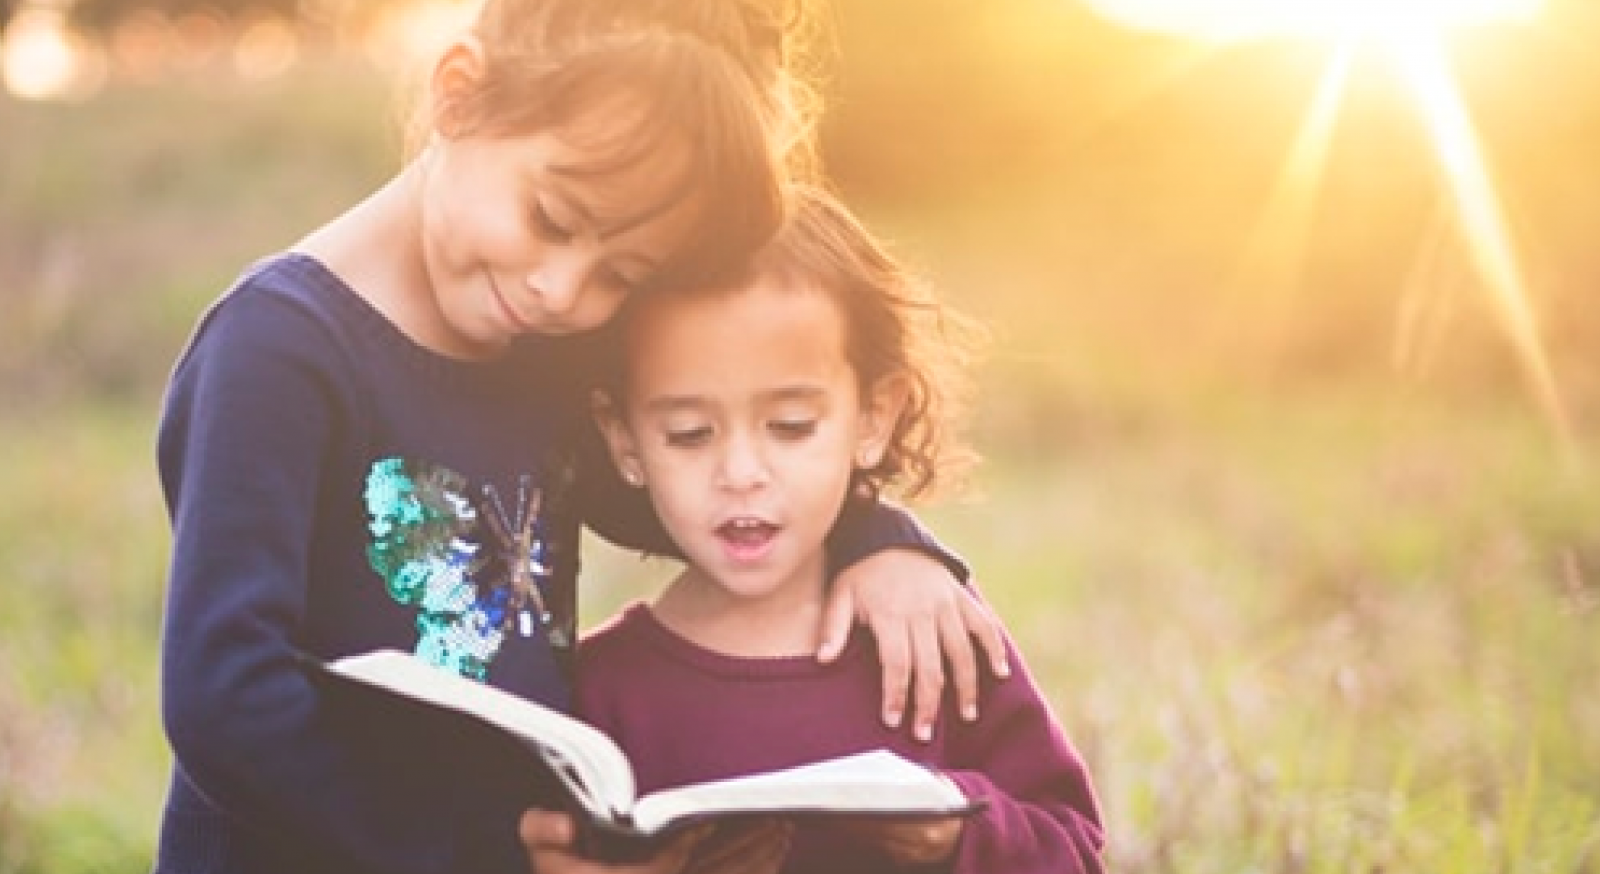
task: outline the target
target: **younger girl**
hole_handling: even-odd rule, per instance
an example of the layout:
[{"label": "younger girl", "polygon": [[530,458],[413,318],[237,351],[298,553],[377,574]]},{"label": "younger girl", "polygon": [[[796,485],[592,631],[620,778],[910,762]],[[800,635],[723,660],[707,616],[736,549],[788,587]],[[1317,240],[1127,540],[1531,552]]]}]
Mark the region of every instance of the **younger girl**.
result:
[{"label": "younger girl", "polygon": [[616,464],[627,481],[645,490],[688,564],[650,606],[635,605],[581,643],[577,666],[577,711],[617,740],[636,767],[640,792],[769,770],[882,746],[942,769],[986,808],[973,818],[877,825],[801,822],[784,872],[826,874],[888,871],[927,864],[966,874],[1063,874],[1101,870],[1102,822],[1088,773],[1026,671],[986,691],[984,719],[974,724],[952,719],[949,706],[930,745],[918,745],[883,727],[875,717],[876,648],[870,639],[855,638],[839,662],[823,667],[811,659],[830,576],[825,543],[837,519],[886,485],[905,482],[913,492],[933,480],[945,433],[940,427],[946,353],[940,308],[903,275],[844,208],[822,192],[807,192],[791,222],[737,280],[690,294],[640,299],[626,316],[623,362],[596,408]]},{"label": "younger girl", "polygon": [[[666,283],[708,277],[770,236],[783,210],[783,147],[791,137],[780,22],[753,0],[488,0],[470,33],[452,43],[431,70],[427,146],[391,182],[287,252],[255,264],[203,318],[172,376],[159,435],[159,465],[174,535],[163,638],[163,710],[175,761],[155,866],[160,874],[202,872],[511,874],[529,867],[517,824],[530,803],[474,749],[441,749],[430,731],[363,722],[321,700],[296,661],[395,646],[487,683],[561,707],[568,701],[563,662],[572,640],[579,523],[592,521],[633,547],[668,548],[644,502],[624,503],[572,459],[589,420],[575,393],[587,334],[608,321],[623,299]],[[896,549],[856,582],[870,619],[905,636],[966,596],[931,558]],[[891,546],[933,547],[900,513],[878,506],[847,532],[845,561]],[[912,623],[891,622],[905,600],[924,608]],[[971,604],[960,614],[982,635],[992,631]]]}]

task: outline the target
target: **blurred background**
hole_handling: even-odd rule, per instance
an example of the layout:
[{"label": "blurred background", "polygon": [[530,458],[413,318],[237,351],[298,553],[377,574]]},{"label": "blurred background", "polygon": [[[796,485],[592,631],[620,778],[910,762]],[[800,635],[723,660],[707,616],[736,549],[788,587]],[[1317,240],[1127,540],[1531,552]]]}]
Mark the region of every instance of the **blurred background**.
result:
[{"label": "blurred background", "polygon": [[[994,330],[971,433],[987,460],[968,494],[919,509],[972,564],[1100,782],[1117,871],[1591,872],[1600,869],[1600,350],[1600,55],[1600,5],[1590,0],[840,0],[824,15],[825,154],[838,184],[899,252]],[[155,657],[167,540],[153,466],[153,430],[165,375],[200,310],[248,263],[334,215],[398,169],[408,76],[470,6],[367,0],[0,0],[0,493],[0,695],[0,874],[147,871],[168,763],[158,719]],[[584,586],[587,622],[648,591],[660,570],[594,546]]]}]

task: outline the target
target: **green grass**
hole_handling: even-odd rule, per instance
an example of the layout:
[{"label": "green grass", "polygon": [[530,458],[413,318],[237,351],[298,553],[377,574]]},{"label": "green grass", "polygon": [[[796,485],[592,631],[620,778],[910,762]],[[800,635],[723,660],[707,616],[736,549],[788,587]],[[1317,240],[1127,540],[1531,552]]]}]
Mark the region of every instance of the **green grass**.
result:
[{"label": "green grass", "polygon": [[1548,436],[1538,429],[1456,416],[1416,426],[1373,428],[1373,409],[1279,404],[1218,431],[1188,430],[1096,448],[1047,472],[1008,469],[985,503],[938,514],[942,528],[973,542],[970,552],[997,607],[1011,622],[1071,730],[1092,756],[1118,840],[1114,854],[1123,870],[1582,871],[1600,846],[1600,733],[1584,689],[1599,673],[1596,546],[1584,525],[1600,507],[1549,452]]},{"label": "green grass", "polygon": [[155,634],[158,628],[166,544],[164,517],[154,485],[149,411],[82,410],[29,421],[8,422],[0,439],[0,491],[16,497],[0,508],[0,564],[6,576],[0,608],[0,770],[6,790],[0,796],[0,872],[109,872],[147,869],[166,760],[157,720]]},{"label": "green grass", "polygon": [[[1591,692],[1600,670],[1600,557],[1586,521],[1600,517],[1600,494],[1558,464],[1537,426],[1459,416],[1375,427],[1372,408],[1309,402],[1160,425],[1121,440],[1066,448],[1046,465],[993,460],[971,498],[927,509],[930,520],[978,569],[980,585],[1020,641],[1030,665],[1093,767],[1107,809],[1119,871],[1590,871],[1600,847],[1600,709]],[[0,559],[10,579],[0,598],[0,769],[7,777],[0,818],[0,872],[136,872],[147,863],[167,760],[156,722],[155,648],[165,536],[151,465],[149,410],[72,411],[7,428],[0,438],[0,487],[18,497],[0,515]],[[662,571],[597,546],[592,547],[585,617],[594,621],[626,598],[643,596]]]},{"label": "green grass", "polygon": [[[1361,352],[1331,359],[1304,352],[1304,337],[1349,338],[1386,314],[1343,323],[1349,301],[1296,311],[1286,356],[1260,358],[1226,329],[1242,312],[1217,309],[1207,277],[1128,253],[1123,233],[1069,202],[1016,209],[991,190],[984,202],[864,203],[956,297],[996,322],[1001,337],[984,379],[976,433],[989,458],[971,499],[925,509],[936,530],[967,557],[1094,772],[1106,806],[1116,869],[1128,872],[1585,872],[1600,868],[1600,532],[1600,489],[1583,460],[1599,458],[1592,393],[1575,397],[1576,443],[1563,448],[1491,355],[1437,383]],[[0,128],[7,132],[0,188],[0,387],[10,403],[0,414],[0,616],[0,874],[130,874],[147,870],[168,761],[158,724],[156,658],[167,536],[155,480],[152,441],[159,385],[197,312],[242,265],[331,214],[393,166],[387,92],[369,80],[346,81],[317,68],[253,91],[196,82],[113,92],[88,104],[46,108],[0,102]],[[663,571],[594,545],[584,586],[588,621],[647,591]]]}]

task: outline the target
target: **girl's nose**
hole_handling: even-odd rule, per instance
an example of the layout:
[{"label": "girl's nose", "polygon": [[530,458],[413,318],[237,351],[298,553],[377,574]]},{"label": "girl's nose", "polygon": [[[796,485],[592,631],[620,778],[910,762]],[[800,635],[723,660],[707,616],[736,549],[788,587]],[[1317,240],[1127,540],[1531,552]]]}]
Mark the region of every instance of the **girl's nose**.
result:
[{"label": "girl's nose", "polygon": [[554,315],[564,315],[574,309],[580,300],[586,273],[581,264],[576,263],[577,259],[551,259],[534,272],[527,275],[525,281],[545,312]]},{"label": "girl's nose", "polygon": [[734,490],[746,490],[766,485],[769,480],[769,472],[759,450],[754,441],[734,436],[725,445],[721,460],[719,473],[722,487]]}]

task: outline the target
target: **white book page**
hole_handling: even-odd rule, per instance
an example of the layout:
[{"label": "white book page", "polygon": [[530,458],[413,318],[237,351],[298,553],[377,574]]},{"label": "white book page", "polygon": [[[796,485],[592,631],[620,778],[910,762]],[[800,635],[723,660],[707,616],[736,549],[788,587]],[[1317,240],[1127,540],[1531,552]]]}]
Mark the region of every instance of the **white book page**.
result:
[{"label": "white book page", "polygon": [[818,810],[846,813],[895,812],[947,813],[968,807],[968,799],[950,779],[885,750],[877,750],[795,768],[663,790],[637,800],[633,813],[634,825],[649,833],[683,816],[697,813],[735,811],[785,811]]},{"label": "white book page", "polygon": [[528,744],[548,750],[558,776],[590,811],[609,820],[630,807],[636,791],[631,767],[616,745],[603,733],[581,721],[483,683],[464,678],[398,650],[382,650],[333,661],[326,666],[331,671],[374,686],[386,688],[412,698],[475,716],[524,740]]}]

